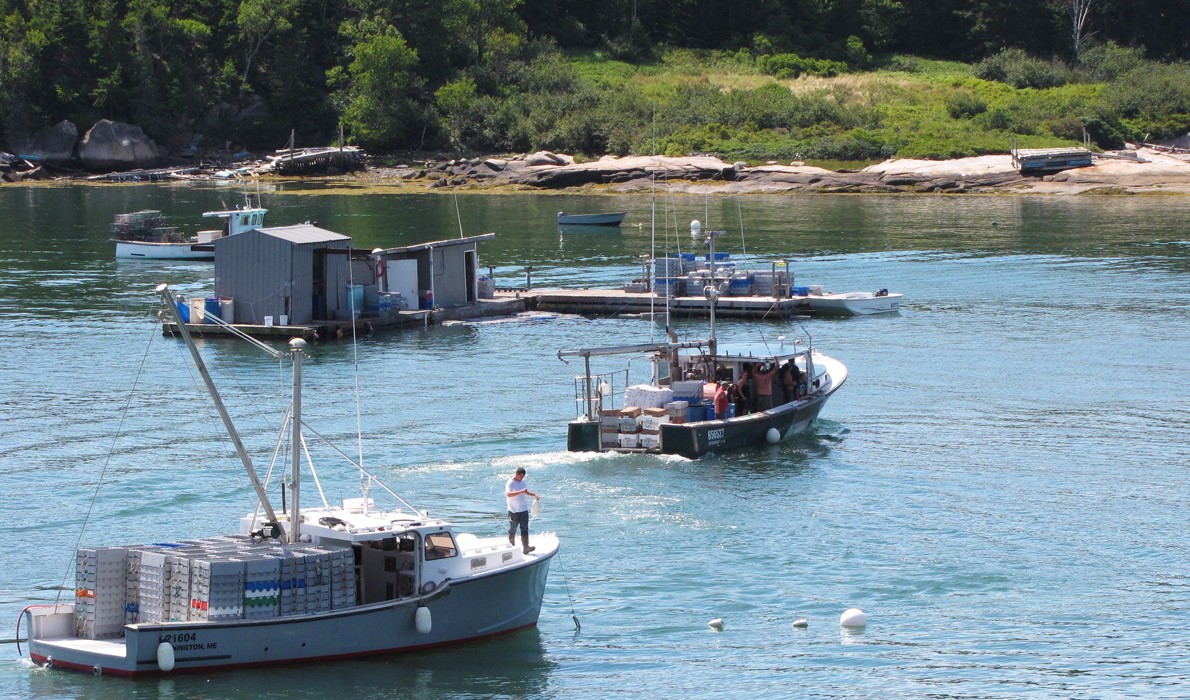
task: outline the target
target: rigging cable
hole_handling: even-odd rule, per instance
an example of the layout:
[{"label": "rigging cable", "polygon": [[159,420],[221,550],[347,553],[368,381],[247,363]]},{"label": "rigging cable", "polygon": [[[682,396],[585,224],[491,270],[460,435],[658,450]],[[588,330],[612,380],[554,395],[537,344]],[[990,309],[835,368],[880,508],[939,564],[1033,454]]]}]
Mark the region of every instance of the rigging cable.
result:
[{"label": "rigging cable", "polygon": [[[122,433],[123,426],[126,422],[130,406],[146,364],[153,341],[153,337],[158,334],[157,328],[153,326],[133,383],[120,416],[119,423],[100,472],[94,491],[81,525],[75,549],[76,555],[95,505],[114,451],[116,443]],[[70,571],[74,567],[69,567],[68,573],[64,575],[55,599],[55,606],[59,603]]]},{"label": "rigging cable", "polygon": [[561,571],[568,599],[570,603],[572,614],[572,620],[574,621],[576,628],[576,632],[581,632],[581,624],[574,609],[574,603],[569,589],[568,580],[564,569],[560,552],[555,556],[557,556],[559,567]]}]

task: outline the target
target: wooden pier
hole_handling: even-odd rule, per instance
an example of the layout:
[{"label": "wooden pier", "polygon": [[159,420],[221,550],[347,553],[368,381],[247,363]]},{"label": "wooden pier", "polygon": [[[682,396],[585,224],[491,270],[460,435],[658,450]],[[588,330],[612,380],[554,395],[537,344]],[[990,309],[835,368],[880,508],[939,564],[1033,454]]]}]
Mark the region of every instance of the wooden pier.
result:
[{"label": "wooden pier", "polygon": [[[605,316],[630,314],[665,313],[667,299],[650,292],[629,292],[612,289],[527,289],[519,291],[498,291],[496,297],[502,299],[514,294],[525,300],[530,309],[585,315]],[[811,314],[806,297],[738,296],[720,296],[715,306],[716,316],[761,319],[781,319]],[[710,301],[701,296],[668,298],[669,314],[678,317],[708,317],[710,313]]]}]

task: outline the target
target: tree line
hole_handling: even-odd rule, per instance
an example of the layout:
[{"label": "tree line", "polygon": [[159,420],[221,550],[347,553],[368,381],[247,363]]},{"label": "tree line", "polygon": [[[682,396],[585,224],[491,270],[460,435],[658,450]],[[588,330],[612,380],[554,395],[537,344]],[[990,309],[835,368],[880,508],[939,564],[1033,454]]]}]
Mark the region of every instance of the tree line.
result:
[{"label": "tree line", "polygon": [[[986,79],[1041,89],[1094,77],[1095,65],[1119,79],[1127,70],[1164,71],[1173,88],[1162,104],[1123,105],[1093,117],[1107,142],[1139,129],[1173,133],[1190,127],[1190,98],[1184,86],[1190,19],[1181,0],[503,0],[0,0],[0,135],[10,144],[66,118],[84,127],[102,118],[135,123],[162,144],[180,148],[197,140],[254,149],[280,147],[294,131],[299,144],[333,143],[338,134],[375,152],[406,150],[500,151],[545,148],[587,153],[646,151],[657,141],[660,112],[661,138],[670,150],[725,142],[722,129],[794,136],[819,133],[844,145],[828,154],[870,157],[899,146],[889,142],[856,145],[856,129],[872,131],[871,117],[837,100],[806,100],[764,87],[725,91],[697,85],[663,89],[586,69],[576,55],[598,56],[630,66],[656,66],[664,56],[682,55],[784,80],[806,74],[828,76],[893,66],[906,55],[975,63]],[[978,90],[959,91],[952,108],[962,117],[977,117],[991,110]],[[806,138],[784,146],[753,137],[743,152],[761,157],[805,147]],[[710,111],[743,110],[714,120]]]}]

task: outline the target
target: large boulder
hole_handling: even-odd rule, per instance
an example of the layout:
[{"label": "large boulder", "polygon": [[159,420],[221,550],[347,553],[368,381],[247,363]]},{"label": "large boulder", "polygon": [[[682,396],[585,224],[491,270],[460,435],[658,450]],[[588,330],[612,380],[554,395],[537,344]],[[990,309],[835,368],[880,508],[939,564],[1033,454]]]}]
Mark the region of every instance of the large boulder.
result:
[{"label": "large boulder", "polygon": [[57,124],[38,132],[24,154],[35,156],[38,161],[51,165],[64,166],[69,164],[74,160],[76,144],[78,140],[78,130],[76,125],[68,120],[64,120]]},{"label": "large boulder", "polygon": [[87,169],[98,172],[119,171],[151,167],[158,163],[160,155],[157,145],[138,126],[107,120],[100,120],[84,136],[79,146],[79,158]]}]

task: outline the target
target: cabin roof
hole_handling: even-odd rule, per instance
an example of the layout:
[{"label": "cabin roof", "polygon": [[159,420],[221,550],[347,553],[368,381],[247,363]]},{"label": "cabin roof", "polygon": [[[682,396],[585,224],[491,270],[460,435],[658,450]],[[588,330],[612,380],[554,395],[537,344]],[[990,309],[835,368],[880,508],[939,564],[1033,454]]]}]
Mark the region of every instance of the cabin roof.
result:
[{"label": "cabin roof", "polygon": [[263,227],[256,230],[262,234],[297,244],[321,243],[325,242],[348,241],[350,237],[317,227],[309,223],[275,227]]},{"label": "cabin roof", "polygon": [[413,252],[427,250],[435,248],[466,244],[490,240],[495,237],[495,233],[487,233],[463,238],[435,241],[412,245],[378,250],[373,252],[376,255],[384,255]]}]

